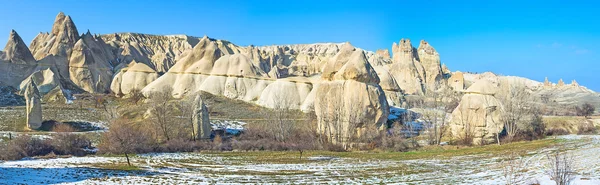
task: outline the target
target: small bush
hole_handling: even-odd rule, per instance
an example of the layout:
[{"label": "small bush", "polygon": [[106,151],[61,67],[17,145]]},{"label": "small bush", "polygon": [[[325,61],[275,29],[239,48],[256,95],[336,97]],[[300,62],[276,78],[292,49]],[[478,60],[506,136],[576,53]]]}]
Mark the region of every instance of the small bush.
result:
[{"label": "small bush", "polygon": [[25,135],[16,138],[8,142],[0,144],[0,148],[3,150],[0,150],[0,160],[16,160],[21,159],[25,157],[30,157],[47,155],[53,151],[53,148],[49,141],[36,138],[29,136]]},{"label": "small bush", "polygon": [[91,141],[86,137],[82,135],[77,134],[65,133],[61,133],[53,137],[51,141],[55,153],[59,155],[66,155],[83,156],[89,153],[86,149],[91,148]]},{"label": "small bush", "polygon": [[563,128],[550,128],[546,130],[546,135],[550,136],[563,135],[568,135],[569,133],[569,131]]}]

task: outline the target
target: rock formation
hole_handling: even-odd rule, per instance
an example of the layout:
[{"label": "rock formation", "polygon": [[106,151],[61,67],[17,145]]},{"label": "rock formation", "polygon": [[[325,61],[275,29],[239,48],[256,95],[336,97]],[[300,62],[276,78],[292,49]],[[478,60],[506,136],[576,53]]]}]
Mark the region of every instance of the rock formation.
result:
[{"label": "rock formation", "polygon": [[[369,125],[374,125],[378,128],[383,129],[389,112],[389,107],[386,99],[385,94],[379,84],[380,80],[372,66],[367,61],[367,59],[363,51],[353,51],[341,68],[331,75],[322,75],[323,82],[316,88],[316,97],[314,106],[318,121],[318,131],[330,138],[333,142],[344,143],[348,138],[360,133],[365,128]],[[334,66],[335,64],[328,64],[328,66]],[[341,61],[329,61],[332,63]],[[324,71],[325,74],[331,71]]]},{"label": "rock formation", "polygon": [[579,85],[576,80],[572,80],[571,84],[570,85],[574,87],[579,87]]},{"label": "rock formation", "polygon": [[25,91],[26,107],[26,117],[27,127],[30,129],[38,129],[42,124],[42,114],[41,97],[36,84],[34,80],[32,78]]},{"label": "rock formation", "polygon": [[402,39],[398,44],[394,43],[392,47],[393,57],[393,62],[389,68],[391,73],[399,85],[401,89],[403,89],[406,94],[417,95],[422,95],[424,92],[422,83],[424,82],[422,74],[424,70],[423,66],[417,60],[418,56],[415,49],[412,45],[409,39]]},{"label": "rock formation", "polygon": [[106,44],[111,46],[112,50],[117,56],[117,60],[122,63],[129,63],[134,60],[139,63],[144,63],[154,70],[159,73],[166,73],[184,53],[190,51],[200,40],[200,38],[183,35],[167,35],[167,36],[143,34],[131,33],[118,33],[114,34],[101,35],[102,40],[106,41]]},{"label": "rock formation", "polygon": [[46,94],[52,90],[53,89],[60,85],[60,84],[59,80],[55,74],[52,70],[47,68],[48,69],[39,70],[31,74],[26,80],[22,81],[19,87],[21,90],[20,94],[25,94],[25,90],[26,90],[28,85],[30,85],[32,79],[35,83],[39,92],[42,96]]},{"label": "rock formation", "polygon": [[449,86],[456,91],[460,91],[464,90],[465,86],[465,82],[463,73],[461,72],[456,72],[452,74],[452,75],[448,80],[448,86]]},{"label": "rock formation", "polygon": [[194,129],[196,133],[196,138],[199,139],[209,139],[211,134],[212,129],[211,126],[210,122],[208,109],[201,98],[200,95],[197,95],[194,101],[194,106],[192,122],[193,123],[195,128]]},{"label": "rock formation", "polygon": [[32,52],[35,59],[40,60],[50,55],[65,57],[69,57],[74,44],[76,43],[79,38],[79,34],[77,29],[75,25],[70,16],[66,16],[62,11],[56,17],[50,33],[42,33],[38,34],[30,44],[30,48]]},{"label": "rock formation", "polygon": [[136,90],[140,91],[149,84],[157,79],[159,76],[157,72],[144,63],[139,63],[135,61],[130,62],[127,67],[122,69],[117,73],[112,81],[111,87],[111,91],[115,93],[120,95],[124,95],[129,94],[132,90]]},{"label": "rock formation", "polygon": [[546,87],[552,87],[552,83],[549,82],[548,77],[545,77],[545,79],[543,83],[543,86]]},{"label": "rock formation", "polygon": [[494,97],[499,86],[499,83],[497,79],[483,79],[476,82],[466,90],[458,106],[452,113],[452,118],[450,122],[450,128],[453,138],[456,139],[473,138],[473,144],[479,144],[482,142],[490,142],[494,140],[494,136],[503,130],[504,126],[500,119],[503,109],[502,103]]},{"label": "rock formation", "polygon": [[29,65],[35,65],[36,61],[31,53],[29,49],[22,39],[15,30],[11,30],[7,44],[5,45],[4,52],[0,55],[0,59],[4,60],[10,63],[16,64]]},{"label": "rock formation", "polygon": [[565,86],[565,84],[563,80],[561,79],[560,78],[557,84],[557,87],[561,87]]},{"label": "rock formation", "polygon": [[12,30],[9,36],[8,41],[3,51],[0,51],[0,83],[17,88],[23,79],[24,80],[34,71],[37,66],[37,62],[33,57],[30,51],[26,45],[16,31]]},{"label": "rock formation", "polygon": [[421,40],[420,44],[417,50],[419,62],[421,63],[424,69],[424,74],[421,75],[424,77],[424,82],[426,85],[427,90],[436,90],[439,86],[440,80],[441,82],[443,78],[443,74],[441,66],[440,57],[436,50],[427,42],[423,40]]},{"label": "rock formation", "polygon": [[380,49],[376,51],[376,54],[384,58],[385,59],[390,59],[390,57],[391,59],[390,54],[388,49]]}]

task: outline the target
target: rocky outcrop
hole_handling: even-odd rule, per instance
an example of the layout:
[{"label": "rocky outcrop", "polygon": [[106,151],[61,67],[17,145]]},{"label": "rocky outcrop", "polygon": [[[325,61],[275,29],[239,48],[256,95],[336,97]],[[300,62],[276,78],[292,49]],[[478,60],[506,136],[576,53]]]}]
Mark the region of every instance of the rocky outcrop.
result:
[{"label": "rocky outcrop", "polygon": [[17,88],[21,82],[27,78],[30,74],[34,72],[37,65],[36,61],[33,57],[30,51],[16,31],[12,30],[9,36],[8,41],[3,51],[0,51],[0,83]]},{"label": "rocky outcrop", "polygon": [[476,82],[466,90],[459,104],[452,113],[452,118],[450,122],[450,127],[453,139],[473,138],[473,144],[479,144],[482,142],[490,142],[494,140],[494,136],[501,132],[503,130],[504,126],[500,119],[503,109],[502,103],[494,97],[499,87],[499,81],[496,79],[483,79]]},{"label": "rocky outcrop", "polygon": [[102,40],[106,41],[106,44],[111,46],[111,48],[117,57],[117,60],[121,63],[129,63],[134,60],[139,63],[144,63],[154,70],[159,73],[166,73],[184,53],[190,51],[200,40],[200,38],[183,35],[168,35],[164,36],[160,35],[141,34],[135,33],[115,33],[115,34],[101,35]]},{"label": "rocky outcrop", "polygon": [[380,49],[376,51],[376,54],[384,58],[385,59],[390,59],[390,57],[391,59],[390,54],[388,49]]},{"label": "rocky outcrop", "polygon": [[136,90],[140,91],[149,84],[157,79],[159,75],[156,71],[144,63],[139,63],[135,61],[130,62],[128,66],[120,70],[115,76],[112,81],[111,86],[111,91],[118,95],[128,95],[131,91]]},{"label": "rocky outcrop", "polygon": [[110,46],[106,45],[101,38],[88,32],[80,36],[76,27],[71,17],[61,12],[57,16],[53,25],[51,33],[41,33],[36,36],[30,45],[34,58],[39,60],[40,65],[47,68],[51,68],[60,81],[74,85],[77,90],[81,89],[91,93],[108,93],[113,74],[113,67],[117,65],[116,57],[111,50]]},{"label": "rocky outcrop", "polygon": [[72,81],[81,88],[90,93],[108,93],[113,74],[112,69],[112,63],[115,57],[101,38],[93,36],[89,31],[79,39],[74,46],[69,60],[69,72],[71,81]]},{"label": "rocky outcrop", "polygon": [[456,72],[452,74],[452,75],[447,81],[449,87],[456,91],[460,91],[464,90],[465,86],[465,82],[463,73],[461,72]]},{"label": "rocky outcrop", "polygon": [[25,91],[26,107],[26,117],[27,127],[30,129],[38,129],[42,124],[42,116],[41,97],[36,84],[35,84],[34,80],[30,80],[30,82],[27,87]]},{"label": "rocky outcrop", "polygon": [[31,83],[32,79],[35,83],[39,92],[42,96],[46,94],[55,88],[61,84],[59,84],[59,80],[55,74],[52,70],[47,68],[48,69],[39,70],[31,74],[26,80],[22,81],[19,87],[20,91],[20,94],[24,94],[27,88]]},{"label": "rocky outcrop", "polygon": [[399,85],[404,91],[406,94],[417,95],[422,95],[424,92],[423,85],[424,79],[422,75],[424,73],[424,69],[422,65],[418,62],[418,56],[415,49],[412,45],[409,39],[402,39],[398,44],[394,43],[392,47],[393,57],[393,63],[389,67],[390,73],[392,74]]},{"label": "rocky outcrop", "polygon": [[77,29],[75,25],[70,16],[66,16],[62,11],[56,17],[50,33],[42,33],[38,34],[30,44],[30,48],[32,52],[35,59],[40,60],[50,55],[60,56],[65,57],[69,57],[71,53],[72,48],[79,38],[79,34]]},{"label": "rocky outcrop", "polygon": [[556,86],[558,87],[562,87],[566,85],[565,84],[563,80],[561,79],[560,78]]},{"label": "rocky outcrop", "polygon": [[196,132],[196,138],[199,139],[209,139],[212,131],[210,122],[208,109],[201,98],[200,95],[197,95],[194,101],[194,114],[192,118],[192,122],[195,128],[194,129]]},{"label": "rocky outcrop", "polygon": [[546,87],[552,87],[552,83],[550,81],[549,83],[548,77],[545,77],[545,79],[543,83],[543,86]]},{"label": "rocky outcrop", "polygon": [[579,85],[577,81],[576,80],[572,80],[571,84],[569,85],[575,87],[579,87]]},{"label": "rocky outcrop", "polygon": [[5,46],[4,51],[0,55],[0,59],[10,63],[16,64],[29,65],[35,65],[36,61],[31,53],[29,49],[22,39],[15,30],[11,30],[7,44]]},{"label": "rocky outcrop", "polygon": [[379,84],[383,90],[386,96],[387,101],[390,106],[401,106],[404,98],[404,96],[401,89],[394,78],[390,73],[387,67],[383,66],[373,66],[380,80]]},{"label": "rocky outcrop", "polygon": [[[379,84],[380,80],[372,66],[368,62],[366,57],[363,51],[354,51],[347,58],[347,62],[337,61],[329,61],[333,63],[343,62],[343,66],[333,73],[333,75],[323,75],[321,84],[316,88],[316,97],[314,106],[318,121],[318,131],[328,137],[335,143],[345,143],[348,138],[359,134],[369,125],[374,125],[378,128],[383,129],[389,113],[389,107],[386,99],[385,94]],[[337,65],[328,63],[328,66]]]},{"label": "rocky outcrop", "polygon": [[420,44],[417,50],[419,61],[422,65],[424,69],[424,74],[421,75],[424,77],[424,82],[426,85],[427,90],[432,90],[434,91],[442,85],[439,84],[443,78],[443,74],[441,66],[440,57],[436,50],[427,42],[423,40],[421,40]]}]

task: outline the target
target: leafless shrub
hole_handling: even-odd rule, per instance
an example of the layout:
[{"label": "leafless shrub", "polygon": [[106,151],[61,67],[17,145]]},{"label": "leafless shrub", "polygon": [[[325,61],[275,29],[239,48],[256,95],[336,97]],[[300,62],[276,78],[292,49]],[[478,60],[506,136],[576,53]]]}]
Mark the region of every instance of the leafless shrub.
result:
[{"label": "leafless shrub", "polygon": [[0,160],[17,160],[26,157],[42,156],[50,153],[53,151],[53,147],[49,141],[40,139],[26,135],[22,135],[8,142],[0,143],[0,148],[2,148],[0,151]]},{"label": "leafless shrub", "polygon": [[52,130],[52,131],[57,132],[75,132],[76,130],[71,126],[67,124],[61,123],[57,123],[59,124],[55,124]]},{"label": "leafless shrub", "polygon": [[54,149],[54,153],[61,155],[68,155],[83,156],[89,153],[85,150],[91,148],[91,142],[89,139],[82,135],[70,133],[60,133],[55,135],[51,141],[51,143]]},{"label": "leafless shrub", "polygon": [[119,119],[110,123],[110,131],[103,133],[101,138],[101,142],[98,146],[99,152],[103,153],[120,154],[124,154],[127,160],[128,165],[131,165],[129,158],[129,154],[142,153],[152,151],[152,146],[154,145],[148,133],[143,130],[133,123],[125,119]]},{"label": "leafless shrub", "polygon": [[558,149],[546,155],[548,161],[546,173],[551,177],[551,179],[555,181],[557,185],[569,185],[574,178],[576,173],[573,168],[574,168],[574,158],[570,155],[565,152],[560,152]]},{"label": "leafless shrub", "polygon": [[128,95],[128,98],[131,103],[135,105],[138,105],[139,102],[145,99],[145,97],[141,91],[140,89],[135,88],[131,90]]},{"label": "leafless shrub", "polygon": [[526,167],[525,160],[515,153],[511,153],[505,160],[501,162],[501,166],[503,170],[503,175],[506,181],[506,184],[509,185],[517,184],[522,181],[524,180],[524,174],[523,174],[526,169]]}]

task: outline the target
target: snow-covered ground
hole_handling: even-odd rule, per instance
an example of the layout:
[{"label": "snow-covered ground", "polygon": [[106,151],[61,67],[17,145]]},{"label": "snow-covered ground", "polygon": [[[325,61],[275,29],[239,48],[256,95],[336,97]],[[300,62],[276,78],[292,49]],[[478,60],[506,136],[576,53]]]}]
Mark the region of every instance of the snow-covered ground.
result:
[{"label": "snow-covered ground", "polygon": [[[310,156],[308,162],[286,164],[245,161],[235,157],[226,157],[216,154],[190,153],[162,153],[138,155],[132,158],[133,163],[141,169],[140,171],[121,171],[100,169],[93,166],[124,162],[124,157],[78,157],[53,159],[23,160],[0,163],[0,184],[163,184],[188,184],[273,183],[296,184],[315,183],[346,184],[372,184],[376,183],[395,184],[505,184],[501,164],[503,157],[479,155],[454,157],[446,160],[429,159],[425,160],[391,160],[340,158],[324,156]],[[578,174],[573,184],[600,184],[600,136],[572,136],[561,136],[566,141],[569,153],[576,159],[575,169]],[[555,184],[545,173],[546,154],[554,148],[545,148],[538,151],[531,151],[529,155],[523,158],[526,170],[520,183],[537,182],[544,184]]]}]

